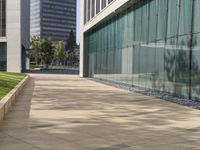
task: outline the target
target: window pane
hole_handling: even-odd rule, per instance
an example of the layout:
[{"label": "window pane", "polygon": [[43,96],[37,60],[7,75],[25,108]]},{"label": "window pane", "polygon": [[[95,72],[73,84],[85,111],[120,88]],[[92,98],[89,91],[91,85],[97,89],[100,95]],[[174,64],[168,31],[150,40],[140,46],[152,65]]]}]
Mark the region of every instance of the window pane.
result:
[{"label": "window pane", "polygon": [[0,37],[5,37],[6,35],[6,0],[0,0]]},{"label": "window pane", "polygon": [[192,1],[185,0],[181,0],[180,3],[180,11],[179,26],[179,35],[190,34],[191,30],[192,12]]},{"label": "window pane", "polygon": [[100,1],[102,0],[96,0],[96,13],[97,15],[100,11]]},{"label": "window pane", "polygon": [[90,16],[91,10],[90,12],[91,8],[91,5],[90,0],[88,0],[87,3],[88,8],[86,9],[88,10],[87,13],[87,21],[91,20],[90,19],[91,14]]},{"label": "window pane", "polygon": [[95,15],[95,1],[97,0],[92,0],[92,12],[90,13],[92,13],[91,17],[93,18]]},{"label": "window pane", "polygon": [[200,32],[200,18],[199,20],[200,16],[200,0],[194,0],[194,33],[196,33]]},{"label": "window pane", "polygon": [[178,19],[179,13],[179,0],[168,0],[168,22],[167,37],[173,37],[177,35],[178,31],[178,23],[179,17]]},{"label": "window pane", "polygon": [[0,71],[5,71],[6,69],[7,54],[7,50],[6,43],[0,43]]},{"label": "window pane", "polygon": [[166,24],[167,18],[166,19],[167,15],[167,1],[165,0],[157,0],[157,13],[158,17],[157,26],[157,40],[164,40],[166,35],[166,26],[167,28]]},{"label": "window pane", "polygon": [[107,0],[100,0],[103,2],[101,4],[102,8],[101,9],[105,8],[106,6]]}]

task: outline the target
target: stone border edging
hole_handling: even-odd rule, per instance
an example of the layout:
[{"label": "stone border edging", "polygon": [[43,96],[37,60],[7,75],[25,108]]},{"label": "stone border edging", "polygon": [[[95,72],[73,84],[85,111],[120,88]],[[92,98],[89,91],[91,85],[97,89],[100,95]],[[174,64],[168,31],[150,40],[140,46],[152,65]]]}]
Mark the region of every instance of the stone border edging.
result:
[{"label": "stone border edging", "polygon": [[0,102],[0,121],[4,120],[5,119],[5,115],[8,113],[9,109],[16,100],[16,99],[19,95],[22,90],[28,81],[29,81],[30,77],[28,74],[27,76],[10,91]]}]

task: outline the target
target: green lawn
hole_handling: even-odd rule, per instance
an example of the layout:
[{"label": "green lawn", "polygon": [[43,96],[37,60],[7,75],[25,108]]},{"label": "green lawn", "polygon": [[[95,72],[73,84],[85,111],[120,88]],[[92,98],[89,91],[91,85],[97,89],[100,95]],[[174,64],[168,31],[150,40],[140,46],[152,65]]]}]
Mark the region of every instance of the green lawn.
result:
[{"label": "green lawn", "polygon": [[12,73],[0,72],[0,100],[14,88],[26,75],[24,74]]}]

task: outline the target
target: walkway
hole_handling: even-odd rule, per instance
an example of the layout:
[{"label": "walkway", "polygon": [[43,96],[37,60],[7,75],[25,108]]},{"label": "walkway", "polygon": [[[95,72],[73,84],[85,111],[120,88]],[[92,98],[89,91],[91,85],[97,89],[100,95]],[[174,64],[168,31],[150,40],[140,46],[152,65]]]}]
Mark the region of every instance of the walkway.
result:
[{"label": "walkway", "polygon": [[78,78],[77,76],[63,75],[41,75],[34,74],[28,85],[8,115],[6,120],[0,123],[0,150],[200,150],[200,111],[191,109],[151,97],[132,93],[124,90],[111,87],[85,79]]}]

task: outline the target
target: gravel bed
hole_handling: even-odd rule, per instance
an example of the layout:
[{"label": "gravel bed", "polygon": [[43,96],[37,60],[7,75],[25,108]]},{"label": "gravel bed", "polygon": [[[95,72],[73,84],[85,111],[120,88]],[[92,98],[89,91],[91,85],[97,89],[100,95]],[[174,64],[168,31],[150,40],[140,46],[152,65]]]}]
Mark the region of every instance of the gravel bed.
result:
[{"label": "gravel bed", "polygon": [[200,110],[200,101],[196,101],[189,99],[187,99],[175,96],[169,93],[156,91],[148,89],[146,89],[139,87],[134,86],[134,87],[127,86],[126,84],[120,84],[115,82],[104,80],[97,79],[93,78],[89,79],[96,82],[104,83],[103,84],[116,87],[117,88],[121,88],[132,92],[139,93],[144,95],[151,96],[164,100],[178,104],[189,107]]}]

